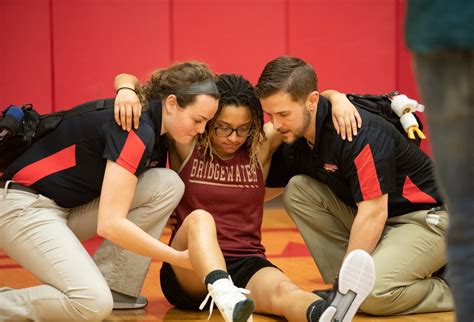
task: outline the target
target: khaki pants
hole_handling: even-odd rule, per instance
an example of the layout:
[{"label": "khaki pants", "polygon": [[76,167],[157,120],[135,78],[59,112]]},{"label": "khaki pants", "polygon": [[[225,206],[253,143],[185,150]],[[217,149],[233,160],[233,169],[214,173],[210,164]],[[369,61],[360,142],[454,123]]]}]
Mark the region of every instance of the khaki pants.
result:
[{"label": "khaki pants", "polygon": [[[453,299],[450,289],[444,280],[429,276],[446,264],[445,243],[448,215],[444,210],[431,214],[426,210],[409,213],[388,219],[380,241],[372,254],[376,270],[376,283],[372,292],[361,306],[361,310],[369,314],[382,315],[407,314],[453,310]],[[304,175],[299,175],[291,178],[284,195],[284,201],[287,211],[297,226],[316,263],[326,283],[332,283],[338,273],[348,246],[350,232],[357,210],[346,205],[324,184]]]},{"label": "khaki pants", "polygon": [[[132,253],[122,249],[107,241],[102,243],[92,260],[79,241],[95,236],[97,231],[98,199],[83,206],[71,209],[61,208],[52,200],[43,196],[11,189],[0,188],[0,247],[12,258],[39,278],[45,285],[15,290],[7,288],[0,289],[0,320],[18,320],[27,319],[49,321],[82,320],[102,320],[112,311],[113,302],[109,288],[131,295],[139,294],[148,270],[150,259]],[[185,188],[177,174],[168,169],[150,169],[140,176],[132,203],[128,218],[152,236],[158,239],[170,215],[179,202]]]}]

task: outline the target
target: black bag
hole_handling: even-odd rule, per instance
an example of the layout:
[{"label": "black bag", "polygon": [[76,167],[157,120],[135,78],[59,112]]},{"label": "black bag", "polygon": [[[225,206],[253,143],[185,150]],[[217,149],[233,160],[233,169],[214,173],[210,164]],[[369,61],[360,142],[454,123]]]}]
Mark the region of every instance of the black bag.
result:
[{"label": "black bag", "polygon": [[[391,105],[391,97],[399,95],[398,90],[393,92],[381,95],[376,95],[368,94],[364,95],[358,94],[346,94],[347,98],[357,107],[361,108],[370,112],[378,115],[394,125],[403,135],[407,140],[414,143],[418,146],[420,146],[421,140],[418,136],[414,139],[410,139],[407,135],[407,133],[400,122],[399,116],[392,110]],[[419,129],[423,131],[423,125],[422,123],[416,114],[414,115],[419,125]]]},{"label": "black bag", "polygon": [[71,117],[84,113],[106,108],[110,108],[114,106],[114,99],[100,100],[83,104],[69,110],[57,112],[41,115],[33,108],[32,104],[26,104],[20,107],[11,105],[5,109],[0,117],[0,173],[4,172],[5,169],[33,143],[56,128],[62,121]]}]

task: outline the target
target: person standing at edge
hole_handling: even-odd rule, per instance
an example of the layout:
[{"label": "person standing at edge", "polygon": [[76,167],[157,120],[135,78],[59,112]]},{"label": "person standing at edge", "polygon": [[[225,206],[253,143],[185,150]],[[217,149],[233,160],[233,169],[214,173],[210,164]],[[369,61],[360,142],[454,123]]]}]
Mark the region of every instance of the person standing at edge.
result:
[{"label": "person standing at edge", "polygon": [[472,127],[474,117],[474,2],[467,0],[453,0],[448,3],[441,0],[408,0],[407,5],[405,36],[407,44],[413,54],[418,82],[425,105],[429,108],[426,114],[430,130],[436,168],[439,174],[450,212],[450,222],[447,239],[447,248],[448,264],[447,277],[454,296],[457,320],[461,322],[474,320],[474,309],[472,297],[474,293],[474,193],[474,145],[471,140]]}]

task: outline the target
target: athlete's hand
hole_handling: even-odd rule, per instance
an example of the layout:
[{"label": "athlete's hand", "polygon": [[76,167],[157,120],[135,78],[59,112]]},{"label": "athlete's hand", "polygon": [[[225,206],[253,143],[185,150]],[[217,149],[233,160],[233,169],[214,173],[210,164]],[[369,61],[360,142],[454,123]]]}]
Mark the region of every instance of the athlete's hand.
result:
[{"label": "athlete's hand", "polygon": [[139,125],[139,120],[141,115],[142,107],[139,99],[136,93],[132,90],[124,88],[119,91],[115,99],[114,111],[114,115],[116,123],[121,126],[123,130],[130,131],[132,127],[132,117],[134,129],[137,129]]},{"label": "athlete's hand", "polygon": [[332,119],[336,130],[343,140],[348,139],[351,143],[353,136],[357,136],[357,130],[362,126],[362,120],[359,113],[355,107],[347,98],[345,94],[339,93],[331,96],[332,112]]}]

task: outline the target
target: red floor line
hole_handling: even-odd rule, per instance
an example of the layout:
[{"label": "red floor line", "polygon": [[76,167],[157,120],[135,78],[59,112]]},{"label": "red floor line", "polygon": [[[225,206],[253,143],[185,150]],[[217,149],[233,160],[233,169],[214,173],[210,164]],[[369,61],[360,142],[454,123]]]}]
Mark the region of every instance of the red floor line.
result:
[{"label": "red floor line", "polygon": [[0,269],[15,269],[22,268],[22,266],[18,264],[6,264],[4,265],[0,265]]}]

